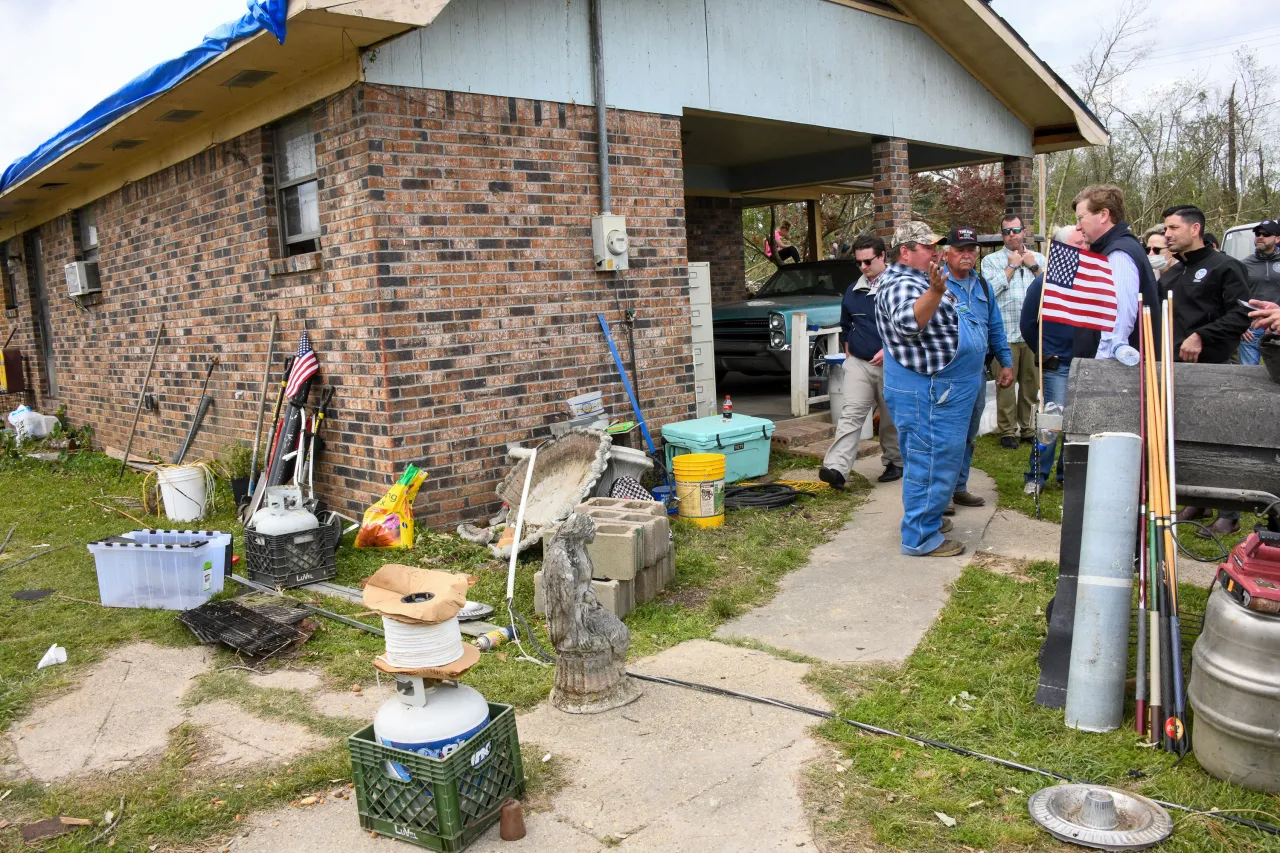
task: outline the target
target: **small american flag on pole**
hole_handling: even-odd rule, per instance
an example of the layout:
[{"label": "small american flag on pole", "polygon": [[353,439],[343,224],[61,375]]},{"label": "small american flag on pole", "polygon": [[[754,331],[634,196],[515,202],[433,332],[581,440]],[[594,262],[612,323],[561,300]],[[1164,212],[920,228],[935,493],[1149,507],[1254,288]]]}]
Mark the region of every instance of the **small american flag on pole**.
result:
[{"label": "small american flag on pole", "polygon": [[285,397],[291,399],[299,395],[308,380],[318,372],[319,366],[317,357],[312,348],[308,333],[304,330],[290,374],[285,389]]},{"label": "small american flag on pole", "polygon": [[1114,328],[1117,318],[1117,302],[1111,267],[1105,256],[1085,250],[1054,240],[1050,245],[1043,287],[1042,319],[1072,326],[1108,331]]}]

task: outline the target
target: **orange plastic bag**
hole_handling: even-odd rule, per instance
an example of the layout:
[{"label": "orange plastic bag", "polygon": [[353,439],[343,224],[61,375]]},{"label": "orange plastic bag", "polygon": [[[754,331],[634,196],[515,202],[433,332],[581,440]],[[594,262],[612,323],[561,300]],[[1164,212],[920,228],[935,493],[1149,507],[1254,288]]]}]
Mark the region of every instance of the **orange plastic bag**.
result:
[{"label": "orange plastic bag", "polygon": [[411,464],[394,486],[375,504],[366,510],[362,519],[362,525],[357,535],[355,547],[369,549],[409,549],[413,547],[414,529],[412,506],[417,493],[427,474]]}]

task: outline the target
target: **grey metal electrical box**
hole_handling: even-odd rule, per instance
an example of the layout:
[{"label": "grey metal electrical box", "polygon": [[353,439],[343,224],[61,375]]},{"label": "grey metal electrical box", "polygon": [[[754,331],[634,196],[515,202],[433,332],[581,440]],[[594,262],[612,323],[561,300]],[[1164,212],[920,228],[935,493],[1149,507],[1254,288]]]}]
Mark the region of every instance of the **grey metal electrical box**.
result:
[{"label": "grey metal electrical box", "polygon": [[626,270],[630,267],[628,261],[629,241],[626,230],[625,216],[601,214],[592,217],[592,240],[596,271]]}]

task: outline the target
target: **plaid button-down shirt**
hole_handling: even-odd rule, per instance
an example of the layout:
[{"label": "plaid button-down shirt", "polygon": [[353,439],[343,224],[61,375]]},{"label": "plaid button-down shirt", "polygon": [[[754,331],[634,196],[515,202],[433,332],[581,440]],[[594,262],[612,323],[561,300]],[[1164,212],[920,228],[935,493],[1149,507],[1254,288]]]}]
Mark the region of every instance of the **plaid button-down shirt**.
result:
[{"label": "plaid button-down shirt", "polygon": [[933,375],[941,371],[954,358],[959,346],[960,331],[956,296],[948,291],[943,297],[935,314],[922,329],[917,322],[914,313],[914,303],[930,288],[927,273],[901,264],[892,264],[881,276],[877,283],[877,324],[885,349],[901,365],[923,375]]},{"label": "plaid button-down shirt", "polygon": [[[1022,307],[1027,291],[1036,277],[1026,266],[1019,266],[1011,278],[1006,277],[1005,270],[1008,265],[1009,252],[1006,247],[987,255],[981,265],[982,274],[994,291],[1010,344],[1022,342],[1019,326]],[[1043,273],[1046,263],[1045,256],[1033,251],[1032,253],[1039,268]]]}]

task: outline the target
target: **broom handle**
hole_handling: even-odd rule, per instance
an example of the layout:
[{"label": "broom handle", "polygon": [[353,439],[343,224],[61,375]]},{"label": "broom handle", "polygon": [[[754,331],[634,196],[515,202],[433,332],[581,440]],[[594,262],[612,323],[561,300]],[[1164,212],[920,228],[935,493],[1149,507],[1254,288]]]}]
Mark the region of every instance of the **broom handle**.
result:
[{"label": "broom handle", "polygon": [[252,492],[255,485],[262,427],[265,413],[266,395],[268,390],[271,367],[274,355],[274,343],[276,335],[278,322],[278,314],[272,313],[268,351],[263,374],[255,431],[251,464],[250,479],[250,491]]},{"label": "broom handle", "polygon": [[132,424],[118,476],[117,483],[121,482],[130,456],[132,443],[136,430],[153,367],[158,353],[158,349],[163,336],[164,325],[162,321],[157,332],[156,338],[145,375],[143,384],[139,393]]}]

